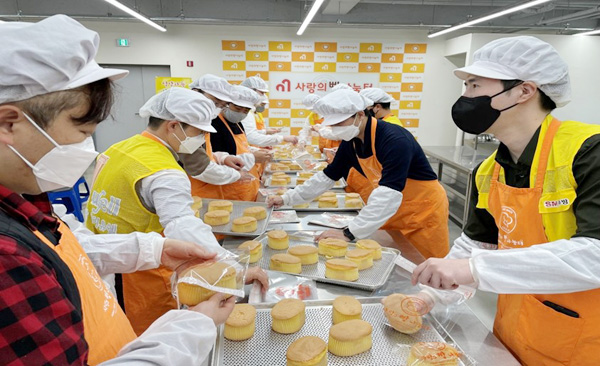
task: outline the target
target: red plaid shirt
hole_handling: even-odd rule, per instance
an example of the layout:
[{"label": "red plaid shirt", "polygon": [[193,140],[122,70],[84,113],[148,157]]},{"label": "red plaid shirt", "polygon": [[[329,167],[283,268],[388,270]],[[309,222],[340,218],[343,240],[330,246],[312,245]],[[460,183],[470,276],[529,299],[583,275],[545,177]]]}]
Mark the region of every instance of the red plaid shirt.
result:
[{"label": "red plaid shirt", "polygon": [[[0,365],[83,365],[87,363],[88,347],[84,337],[83,325],[81,314],[69,300],[57,279],[54,269],[45,264],[41,256],[7,236],[0,235]],[[49,228],[56,238],[60,238],[57,220],[51,216],[51,206],[46,195],[25,198],[0,185],[0,209],[10,217],[33,231],[41,227]]]}]

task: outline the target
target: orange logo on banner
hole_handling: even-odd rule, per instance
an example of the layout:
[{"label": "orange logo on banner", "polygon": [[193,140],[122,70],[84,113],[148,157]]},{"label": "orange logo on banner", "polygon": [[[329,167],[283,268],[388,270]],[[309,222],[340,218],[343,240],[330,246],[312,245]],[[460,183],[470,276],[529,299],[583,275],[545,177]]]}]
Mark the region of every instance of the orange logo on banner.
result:
[{"label": "orange logo on banner", "polygon": [[403,73],[423,73],[425,65],[423,64],[403,64]]},{"label": "orange logo on banner", "polygon": [[266,51],[246,51],[246,61],[268,61],[268,52]]},{"label": "orange logo on banner", "polygon": [[291,122],[289,118],[276,118],[274,117],[269,119],[269,124],[270,126],[281,127],[290,127]]},{"label": "orange logo on banner", "polygon": [[233,40],[223,40],[222,43],[222,50],[240,51],[244,51],[245,49],[245,41]]},{"label": "orange logo on banner", "polygon": [[270,80],[269,79],[269,73],[266,71],[246,71],[246,77],[248,78],[254,76],[260,77],[261,78],[266,81]]},{"label": "orange logo on banner", "polygon": [[363,53],[381,53],[382,51],[382,44],[380,43],[360,43],[360,52]]},{"label": "orange logo on banner", "polygon": [[312,52],[292,52],[292,61],[299,62],[313,62],[314,60],[314,53]]},{"label": "orange logo on banner", "polygon": [[402,63],[403,61],[403,54],[395,54],[385,53],[383,54],[382,55],[382,63]]},{"label": "orange logo on banner", "polygon": [[509,234],[516,228],[517,222],[517,215],[515,211],[511,208],[507,206],[502,206],[501,212],[500,223],[500,228],[505,234]]},{"label": "orange logo on banner", "polygon": [[421,105],[421,101],[400,101],[400,106],[398,107],[402,110],[403,109],[420,109]]},{"label": "orange logo on banner", "polygon": [[269,62],[269,71],[291,71],[291,62]]},{"label": "orange logo on banner", "polygon": [[302,127],[294,127],[290,128],[290,134],[295,136],[299,135],[299,133],[302,129]]},{"label": "orange logo on banner", "polygon": [[357,53],[338,53],[337,56],[337,62],[350,62],[355,63],[359,62],[359,54]]},{"label": "orange logo on banner", "polygon": [[381,73],[380,76],[380,82],[393,82],[398,83],[402,81],[402,74],[400,73]]},{"label": "orange logo on banner", "polygon": [[269,51],[291,51],[292,45],[292,43],[288,41],[288,42],[269,41]]},{"label": "orange logo on banner", "polygon": [[291,117],[294,118],[306,118],[308,115],[309,113],[310,112],[304,109],[292,109],[291,112]]},{"label": "orange logo on banner", "polygon": [[423,90],[423,83],[402,83],[401,87],[401,91],[404,92],[422,92]]},{"label": "orange logo on banner", "polygon": [[315,42],[315,51],[318,52],[337,52],[337,43],[333,42]]},{"label": "orange logo on banner", "polygon": [[292,107],[291,106],[291,102],[290,100],[272,99],[269,102],[269,107],[272,109],[279,108],[283,108],[283,109]]},{"label": "orange logo on banner", "polygon": [[407,127],[415,128],[419,126],[419,119],[400,119],[400,120],[404,127],[409,128]]},{"label": "orange logo on banner", "polygon": [[368,72],[372,72],[376,73],[380,72],[380,66],[382,66],[378,63],[360,63],[359,66],[359,72],[363,72],[367,73]]},{"label": "orange logo on banner", "polygon": [[314,64],[314,72],[336,72],[336,63],[316,62]]},{"label": "orange logo on banner", "polygon": [[404,49],[404,53],[426,53],[427,48],[427,44],[414,44],[406,43]]},{"label": "orange logo on banner", "polygon": [[245,61],[223,61],[223,70],[228,71],[245,71]]}]

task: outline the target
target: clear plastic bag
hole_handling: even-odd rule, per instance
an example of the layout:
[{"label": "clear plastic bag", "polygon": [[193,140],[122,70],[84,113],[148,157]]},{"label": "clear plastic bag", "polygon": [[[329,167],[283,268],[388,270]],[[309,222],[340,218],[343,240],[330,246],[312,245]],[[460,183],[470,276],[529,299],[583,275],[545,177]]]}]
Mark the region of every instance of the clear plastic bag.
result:
[{"label": "clear plastic bag", "polygon": [[268,290],[263,293],[260,289],[260,284],[256,284],[252,290],[249,299],[249,303],[275,303],[283,299],[292,298],[303,300],[314,300],[318,299],[316,282],[312,280],[275,271],[268,271],[270,285]]},{"label": "clear plastic bag", "polygon": [[[451,361],[456,359],[456,365],[463,355],[454,345],[443,342],[417,342],[411,346],[407,345],[399,345],[398,350],[403,353],[403,358],[407,359],[406,366],[422,366],[434,364],[452,364]],[[469,365],[473,365],[470,361]]]},{"label": "clear plastic bag", "polygon": [[210,261],[190,261],[182,265],[175,270],[172,279],[172,292],[178,303],[178,308],[183,305],[192,306],[208,299],[217,292],[241,298],[245,297],[244,290],[244,285],[250,256],[248,250],[233,250],[219,255]]}]

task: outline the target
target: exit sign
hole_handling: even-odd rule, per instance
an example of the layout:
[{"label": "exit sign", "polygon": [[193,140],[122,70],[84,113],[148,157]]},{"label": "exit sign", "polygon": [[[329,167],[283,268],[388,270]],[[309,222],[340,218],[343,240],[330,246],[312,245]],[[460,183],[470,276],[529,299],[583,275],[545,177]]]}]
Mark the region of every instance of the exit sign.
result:
[{"label": "exit sign", "polygon": [[129,39],[125,38],[119,38],[121,39],[117,39],[117,46],[122,47],[129,47]]}]

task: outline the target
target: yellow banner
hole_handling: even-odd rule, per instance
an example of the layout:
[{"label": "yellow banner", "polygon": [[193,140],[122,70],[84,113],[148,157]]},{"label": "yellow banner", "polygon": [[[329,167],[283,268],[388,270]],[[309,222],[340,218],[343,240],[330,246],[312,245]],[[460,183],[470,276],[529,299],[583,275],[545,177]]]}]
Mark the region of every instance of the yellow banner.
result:
[{"label": "yellow banner", "polygon": [[222,50],[237,51],[244,51],[245,49],[245,41],[233,40],[223,40],[222,43]]},{"label": "yellow banner", "polygon": [[382,63],[402,63],[403,61],[403,54],[397,54],[385,53],[383,54],[382,55]]},{"label": "yellow banner", "polygon": [[288,110],[291,106],[291,101],[288,99],[273,99],[269,101],[269,108],[273,109],[274,108],[288,108]]},{"label": "yellow banner", "polygon": [[414,128],[419,127],[419,119],[400,119],[404,127],[409,128]]},{"label": "yellow banner", "polygon": [[393,82],[398,83],[402,81],[402,74],[400,73],[380,73],[380,82]]},{"label": "yellow banner", "polygon": [[399,109],[420,109],[421,105],[421,101],[400,101],[400,104]]},{"label": "yellow banner", "polygon": [[382,44],[380,43],[360,43],[360,52],[363,53],[381,53],[382,51]]},{"label": "yellow banner", "polygon": [[290,127],[291,122],[289,118],[270,118],[269,121],[269,125],[273,127]]},{"label": "yellow banner", "polygon": [[377,63],[360,63],[359,66],[359,72],[366,72],[379,73],[381,64]]},{"label": "yellow banner", "polygon": [[291,109],[291,117],[294,118],[305,118],[308,116],[309,112],[308,110],[302,109]]},{"label": "yellow banner", "polygon": [[321,62],[315,62],[314,65],[314,72],[336,72],[336,63],[332,62],[333,63]]},{"label": "yellow banner", "polygon": [[423,64],[403,64],[403,73],[424,73],[424,69],[425,65]]},{"label": "yellow banner", "polygon": [[168,89],[174,86],[176,87],[189,88],[189,86],[193,80],[188,77],[155,77],[155,92],[158,93],[163,90]]},{"label": "yellow banner", "polygon": [[314,60],[314,53],[312,52],[292,52],[292,61],[297,62],[313,62]]},{"label": "yellow banner", "polygon": [[223,70],[226,71],[245,71],[245,61],[223,61]]},{"label": "yellow banner", "polygon": [[401,87],[401,91],[404,92],[422,92],[423,90],[423,83],[402,83]]},{"label": "yellow banner", "polygon": [[315,52],[337,52],[337,43],[333,42],[315,42]]},{"label": "yellow banner", "polygon": [[347,62],[358,63],[359,61],[359,54],[357,53],[338,53],[337,56],[337,62]]},{"label": "yellow banner", "polygon": [[269,71],[276,71],[278,72],[291,71],[291,62],[269,62]]},{"label": "yellow banner", "polygon": [[268,61],[268,51],[246,51],[246,61]]},{"label": "yellow banner", "polygon": [[411,44],[407,43],[406,45],[405,43],[404,52],[407,53],[426,53],[427,48],[427,44]]},{"label": "yellow banner", "polygon": [[292,43],[288,41],[288,42],[269,41],[269,51],[291,51],[292,47]]}]

